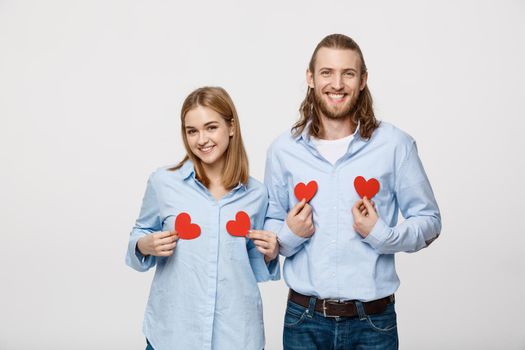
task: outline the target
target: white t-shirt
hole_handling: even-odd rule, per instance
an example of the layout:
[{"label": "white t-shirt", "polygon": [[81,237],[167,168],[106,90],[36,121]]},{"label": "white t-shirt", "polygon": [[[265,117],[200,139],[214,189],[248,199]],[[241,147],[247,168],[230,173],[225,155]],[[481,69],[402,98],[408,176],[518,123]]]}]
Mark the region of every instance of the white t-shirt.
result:
[{"label": "white t-shirt", "polygon": [[324,158],[333,164],[346,153],[349,145],[354,136],[353,134],[343,138],[334,140],[330,140],[318,139],[314,137],[311,138],[312,142],[316,148]]}]

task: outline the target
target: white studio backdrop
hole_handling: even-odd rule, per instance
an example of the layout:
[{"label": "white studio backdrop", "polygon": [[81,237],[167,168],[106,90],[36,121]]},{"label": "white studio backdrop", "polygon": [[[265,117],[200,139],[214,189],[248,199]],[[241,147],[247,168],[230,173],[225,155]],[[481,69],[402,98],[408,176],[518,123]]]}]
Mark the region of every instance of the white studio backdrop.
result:
[{"label": "white studio backdrop", "polygon": [[[141,274],[124,265],[128,235],[139,210],[148,175],[159,166],[176,163],[183,155],[178,116],[184,97],[195,88],[205,85],[221,85],[229,91],[238,109],[253,176],[262,181],[266,149],[274,138],[293,124],[306,88],[304,73],[314,46],[327,34],[339,32],[353,37],[361,46],[370,72],[369,81],[379,118],[400,127],[414,137],[444,217],[442,235],[430,248],[414,254],[397,254],[397,267],[402,284],[396,295],[401,349],[525,349],[525,327],[521,318],[525,311],[524,210],[524,123],[525,1],[317,1],[254,1],[194,2],[117,0],[97,1],[26,1],[0,0],[0,223],[0,349],[143,349],[142,319],[153,271]],[[282,324],[287,290],[283,280],[260,285],[263,296],[267,350],[281,349]]]}]

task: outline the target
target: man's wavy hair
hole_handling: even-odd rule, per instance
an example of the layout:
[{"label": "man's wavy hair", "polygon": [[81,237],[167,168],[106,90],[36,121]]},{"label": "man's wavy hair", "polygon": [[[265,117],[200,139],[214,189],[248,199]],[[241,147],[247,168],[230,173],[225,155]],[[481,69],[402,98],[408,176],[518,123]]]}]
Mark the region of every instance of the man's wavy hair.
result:
[{"label": "man's wavy hair", "polygon": [[[306,96],[299,108],[300,118],[292,128],[292,134],[296,137],[302,133],[308,122],[312,121],[309,130],[309,135],[319,138],[322,133],[322,125],[319,116],[319,110],[315,98],[314,89],[308,86]],[[356,104],[355,112],[352,118],[355,123],[360,123],[359,133],[365,139],[369,139],[374,131],[379,125],[374,113],[372,96],[367,85],[365,85],[364,89],[360,92]],[[317,53],[321,48],[344,49],[348,49],[357,52],[360,58],[361,66],[361,77],[368,72],[367,70],[363,55],[360,48],[356,42],[348,36],[341,34],[332,34],[327,36],[319,42],[312,55],[308,68],[312,75],[315,71],[315,66]]]}]

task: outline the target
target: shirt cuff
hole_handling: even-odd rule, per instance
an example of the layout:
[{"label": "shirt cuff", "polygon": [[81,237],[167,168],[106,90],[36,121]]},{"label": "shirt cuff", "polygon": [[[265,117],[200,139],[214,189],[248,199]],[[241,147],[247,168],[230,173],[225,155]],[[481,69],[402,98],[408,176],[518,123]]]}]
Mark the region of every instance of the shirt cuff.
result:
[{"label": "shirt cuff", "polygon": [[279,256],[277,256],[277,257],[266,264],[269,274],[269,280],[273,280],[273,281],[281,279],[280,278],[280,269]]},{"label": "shirt cuff", "polygon": [[371,246],[376,249],[380,249],[384,244],[392,229],[379,217],[372,230],[363,240],[363,241],[367,243]]},{"label": "shirt cuff", "polygon": [[155,265],[155,257],[150,255],[146,256],[141,253],[137,247],[137,243],[140,238],[140,236],[130,238],[128,249],[128,253],[126,257],[126,261],[127,265],[133,268],[138,271],[146,271]]},{"label": "shirt cuff", "polygon": [[285,256],[290,256],[294,254],[303,243],[310,239],[308,238],[304,238],[297,235],[291,231],[287,224],[285,220],[278,234],[277,235],[280,246],[280,253]]}]

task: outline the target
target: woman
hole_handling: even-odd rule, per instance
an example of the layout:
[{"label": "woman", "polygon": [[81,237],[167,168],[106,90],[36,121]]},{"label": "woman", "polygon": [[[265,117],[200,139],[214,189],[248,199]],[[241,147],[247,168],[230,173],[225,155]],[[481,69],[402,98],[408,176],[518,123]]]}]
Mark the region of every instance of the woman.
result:
[{"label": "woman", "polygon": [[278,246],[274,233],[254,229],[262,228],[268,203],[267,192],[263,185],[248,175],[248,162],[241,135],[238,117],[232,100],[224,89],[216,87],[203,87],[192,92],[184,101],[181,113],[181,132],[187,154],[177,166],[160,168],[150,176],[139,217],[131,233],[126,261],[128,265],[139,271],[145,271],[157,265],[146,310],[143,330],[148,342],[148,349],[261,349],[265,346],[261,297],[256,282],[279,279]]}]

